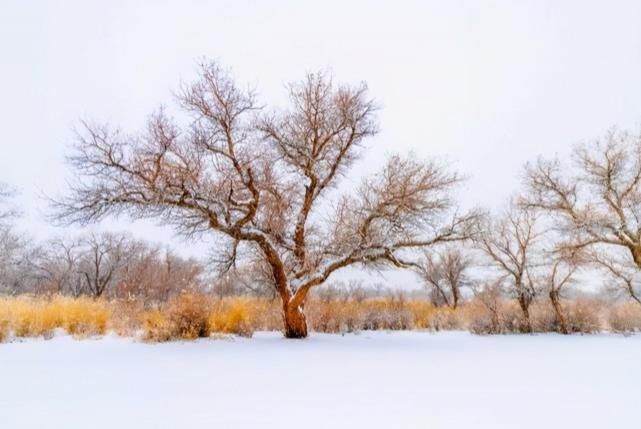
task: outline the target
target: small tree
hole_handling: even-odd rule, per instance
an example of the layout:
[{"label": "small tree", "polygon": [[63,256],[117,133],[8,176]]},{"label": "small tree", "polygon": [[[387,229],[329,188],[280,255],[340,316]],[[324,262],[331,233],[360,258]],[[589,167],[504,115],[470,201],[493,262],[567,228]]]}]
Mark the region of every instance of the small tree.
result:
[{"label": "small tree", "polygon": [[[574,168],[564,165],[557,159],[550,160],[540,159],[535,163],[527,165],[525,177],[526,192],[521,202],[522,206],[550,213],[555,221],[555,228],[564,238],[563,248],[570,250],[594,250],[607,253],[621,249],[627,256],[628,261],[623,264],[635,266],[637,270],[641,269],[641,136],[622,132],[611,131],[602,140],[574,147]],[[597,263],[612,273],[617,272],[601,262],[612,261],[611,256],[598,257]],[[622,289],[634,299],[634,290],[624,280]]]},{"label": "small tree", "polygon": [[491,267],[497,270],[499,278],[506,282],[506,289],[517,301],[523,317],[522,330],[527,333],[532,331],[529,309],[537,293],[533,276],[535,264],[533,259],[541,234],[537,227],[537,217],[530,211],[520,209],[513,205],[500,218],[489,219],[477,241],[479,249],[487,256]]},{"label": "small tree", "polygon": [[368,98],[366,86],[335,85],[329,75],[312,74],[288,87],[291,104],[288,109],[267,111],[258,105],[254,92],[240,88],[227,73],[215,64],[202,64],[200,79],[191,85],[184,85],[177,98],[181,107],[190,117],[189,125],[182,126],[161,110],[151,116],[143,133],[128,136],[108,126],[85,124],[71,161],[80,177],[68,196],[56,202],[57,218],[67,222],[91,223],[108,215],[126,213],[135,218],[156,217],[175,225],[185,234],[216,232],[227,250],[229,268],[243,255],[260,259],[270,272],[270,283],[282,301],[285,336],[298,339],[307,335],[304,305],[309,290],[324,283],[333,273],[345,267],[387,265],[404,268],[416,265],[411,259],[415,250],[441,243],[467,239],[476,217],[474,213],[457,215],[450,194],[462,178],[436,163],[392,155],[381,172],[364,180],[360,186],[332,203],[325,199],[361,154],[363,142],[378,131],[374,103]]},{"label": "small tree", "polygon": [[583,262],[581,255],[576,252],[562,251],[553,252],[545,257],[547,264],[544,265],[545,271],[543,277],[543,285],[549,297],[558,325],[560,333],[569,334],[569,331],[565,315],[561,303],[562,291],[574,280],[574,276]]},{"label": "small tree", "polygon": [[432,303],[436,306],[444,305],[456,309],[461,299],[461,289],[469,285],[469,279],[466,272],[469,269],[471,261],[460,249],[449,247],[440,252],[428,253],[421,267],[418,271],[426,285],[430,290]]}]

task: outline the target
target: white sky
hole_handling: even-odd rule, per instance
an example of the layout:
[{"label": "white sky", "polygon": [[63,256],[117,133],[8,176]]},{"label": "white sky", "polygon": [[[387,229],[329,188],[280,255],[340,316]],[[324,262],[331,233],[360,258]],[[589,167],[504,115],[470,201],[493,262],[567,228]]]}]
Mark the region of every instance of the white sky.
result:
[{"label": "white sky", "polygon": [[[420,156],[444,156],[470,178],[462,195],[464,205],[500,206],[518,186],[522,163],[539,155],[565,154],[574,143],[600,136],[611,126],[636,130],[641,127],[641,1],[315,1],[36,1],[2,0],[0,8],[0,179],[21,189],[25,216],[23,226],[38,238],[63,231],[52,229],[43,218],[47,205],[38,195],[60,193],[69,174],[63,158],[80,118],[112,121],[131,131],[140,126],[147,114],[161,103],[172,104],[171,91],[194,76],[196,59],[206,55],[232,68],[238,79],[257,86],[264,103],[283,102],[283,84],[314,70],[331,68],[337,80],[369,82],[371,94],[379,103],[382,132],[371,143],[371,152],[358,167],[358,174],[377,168],[386,153],[413,150]],[[138,237],[169,240],[172,231],[151,225],[123,221],[108,223],[111,228],[132,229]]]}]

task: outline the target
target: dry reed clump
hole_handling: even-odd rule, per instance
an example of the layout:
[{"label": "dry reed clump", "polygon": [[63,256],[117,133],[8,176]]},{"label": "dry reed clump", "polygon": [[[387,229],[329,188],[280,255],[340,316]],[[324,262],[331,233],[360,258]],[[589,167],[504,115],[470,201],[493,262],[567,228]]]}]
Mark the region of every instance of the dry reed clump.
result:
[{"label": "dry reed clump", "polygon": [[141,330],[144,330],[144,325],[146,316],[144,303],[139,301],[125,300],[119,300],[112,303],[112,316],[108,328],[116,334],[122,336],[133,336]]},{"label": "dry reed clump", "polygon": [[568,329],[569,333],[580,333],[587,334],[600,332],[602,330],[601,315],[604,310],[601,304],[597,300],[582,299],[570,302],[565,306]]},{"label": "dry reed clump", "polygon": [[641,305],[635,302],[629,302],[627,303],[622,303],[613,305],[608,314],[607,322],[611,331],[621,333],[626,333],[641,332]]},{"label": "dry reed clump", "polygon": [[208,322],[211,332],[234,334],[246,337],[251,337],[256,329],[272,329],[275,327],[266,316],[277,311],[269,300],[247,297],[237,297],[232,299],[222,299],[217,301],[214,305],[208,319]]},{"label": "dry reed clump", "polygon": [[342,332],[352,332],[362,330],[394,330],[417,329],[432,329],[437,311],[430,302],[421,300],[408,300],[401,297],[392,297],[388,298],[346,299],[327,300],[319,299],[313,299],[305,306],[310,326],[314,331],[331,333]]},{"label": "dry reed clump", "polygon": [[14,298],[5,298],[0,301],[0,320],[5,320],[6,330],[11,332],[18,337],[35,337],[39,336],[50,337],[56,329],[64,329],[67,333],[78,336],[101,335],[105,333],[111,316],[111,311],[108,303],[87,298],[74,298],[55,296],[49,299],[25,296]]},{"label": "dry reed clump", "polygon": [[185,340],[192,340],[198,338],[208,337],[210,333],[208,320],[210,308],[210,304],[208,300],[204,295],[195,293],[183,293],[174,299],[168,302],[162,310],[153,310],[143,314],[143,321],[144,339],[148,341],[159,342],[167,341],[176,339]]},{"label": "dry reed clump", "polygon": [[[528,333],[528,323],[518,305],[512,300],[501,299],[494,301],[484,301],[476,299],[464,305],[460,311],[459,318],[461,321],[461,329],[466,329],[475,334],[480,335],[510,334],[513,333]],[[530,309],[530,325],[532,328],[532,332],[536,332],[539,322],[537,313],[533,305]]]},{"label": "dry reed clump", "polygon": [[142,314],[143,324],[143,337],[145,341],[154,342],[166,342],[175,339],[175,331],[166,316],[159,310],[152,310]]}]

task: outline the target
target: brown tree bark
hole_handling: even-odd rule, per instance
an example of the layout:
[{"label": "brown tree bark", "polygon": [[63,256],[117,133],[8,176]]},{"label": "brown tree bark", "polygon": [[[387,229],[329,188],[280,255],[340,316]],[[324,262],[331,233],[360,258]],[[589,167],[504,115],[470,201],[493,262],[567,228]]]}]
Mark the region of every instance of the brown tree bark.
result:
[{"label": "brown tree bark", "polygon": [[530,319],[529,308],[530,303],[528,297],[521,295],[518,300],[521,309],[523,314],[522,332],[527,333],[532,333],[532,328]]},{"label": "brown tree bark", "polygon": [[552,290],[548,293],[556,316],[557,321],[559,325],[560,332],[566,335],[569,334],[569,329],[568,331],[567,323],[560,304],[560,299],[558,291]]},{"label": "brown tree bark", "polygon": [[298,339],[307,337],[308,331],[306,318],[302,307],[296,304],[288,303],[283,303],[284,311],[284,326],[285,330],[284,334],[286,338]]},{"label": "brown tree bark", "polygon": [[452,287],[453,303],[452,307],[453,309],[457,309],[460,297],[460,293],[458,287]]}]

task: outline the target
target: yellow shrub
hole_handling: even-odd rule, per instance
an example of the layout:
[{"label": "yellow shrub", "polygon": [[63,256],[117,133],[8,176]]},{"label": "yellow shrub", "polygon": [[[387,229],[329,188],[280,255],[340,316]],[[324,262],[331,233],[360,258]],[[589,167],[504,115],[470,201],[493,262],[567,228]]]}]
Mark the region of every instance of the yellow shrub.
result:
[{"label": "yellow shrub", "polygon": [[210,333],[208,320],[210,304],[204,295],[192,293],[185,293],[169,301],[162,309],[158,310],[149,311],[143,314],[143,323],[144,339],[148,341],[159,342],[168,341],[176,339],[191,340],[201,337],[208,337]]},{"label": "yellow shrub", "polygon": [[163,342],[171,340],[174,335],[174,331],[169,321],[161,311],[157,310],[153,310],[145,313],[143,316],[143,322],[144,338],[146,341],[157,342]]},{"label": "yellow shrub", "polygon": [[209,317],[208,322],[209,327],[212,332],[231,333],[243,336],[251,336],[253,333],[253,328],[259,314],[268,308],[262,304],[258,300],[249,298],[237,298],[232,300],[219,302],[214,308]]},{"label": "yellow shrub", "polygon": [[185,293],[170,302],[167,311],[167,317],[173,329],[174,336],[181,339],[195,339],[199,337],[208,337],[210,333],[208,321],[209,311],[210,306],[205,296],[193,293]]}]

